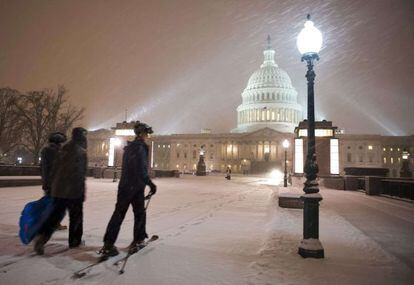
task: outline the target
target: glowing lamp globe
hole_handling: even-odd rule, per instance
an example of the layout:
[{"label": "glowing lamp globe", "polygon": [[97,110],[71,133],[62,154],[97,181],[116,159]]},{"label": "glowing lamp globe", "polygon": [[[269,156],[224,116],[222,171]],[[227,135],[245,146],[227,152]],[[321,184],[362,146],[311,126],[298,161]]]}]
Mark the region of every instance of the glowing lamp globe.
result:
[{"label": "glowing lamp globe", "polygon": [[309,19],[305,22],[304,27],[299,34],[297,38],[297,45],[298,49],[302,55],[311,54],[318,54],[322,46],[323,41],[322,37],[322,33],[315,27],[313,22],[310,20],[310,16],[308,13],[307,19]]},{"label": "glowing lamp globe", "polygon": [[285,139],[282,144],[285,149],[287,149],[289,146],[289,141],[286,139]]}]

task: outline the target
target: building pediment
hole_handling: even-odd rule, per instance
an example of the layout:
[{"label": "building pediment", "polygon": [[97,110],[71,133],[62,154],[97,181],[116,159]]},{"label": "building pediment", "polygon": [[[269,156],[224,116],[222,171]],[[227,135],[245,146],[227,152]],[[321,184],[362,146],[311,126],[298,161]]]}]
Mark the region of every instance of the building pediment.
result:
[{"label": "building pediment", "polygon": [[291,137],[294,135],[290,133],[285,133],[277,131],[271,128],[266,127],[252,132],[243,134],[242,138],[247,139],[265,138],[270,137],[268,138],[277,137]]}]

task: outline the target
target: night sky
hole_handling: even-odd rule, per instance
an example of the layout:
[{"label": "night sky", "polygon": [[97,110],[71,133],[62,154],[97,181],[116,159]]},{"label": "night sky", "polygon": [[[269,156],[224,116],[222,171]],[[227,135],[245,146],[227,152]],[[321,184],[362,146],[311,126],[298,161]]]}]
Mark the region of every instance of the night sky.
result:
[{"label": "night sky", "polygon": [[311,13],[314,22],[324,35],[324,47],[320,53],[321,59],[316,65],[316,118],[330,120],[348,133],[362,133],[396,135],[414,134],[414,1],[390,0],[285,1],[243,0],[233,1],[205,0],[125,1],[34,1],[0,0],[0,87],[8,86],[23,91],[55,87],[61,83],[68,89],[71,103],[87,108],[83,124],[90,129],[107,128],[124,119],[127,107],[130,119],[139,119],[153,125],[155,133],[198,133],[201,128],[211,128],[213,132],[227,132],[236,126],[236,108],[241,102],[241,93],[246,86],[249,76],[261,65],[267,34],[272,36],[278,65],[289,74],[303,104],[306,102],[306,68],[296,47],[296,37],[302,28],[307,13]]}]

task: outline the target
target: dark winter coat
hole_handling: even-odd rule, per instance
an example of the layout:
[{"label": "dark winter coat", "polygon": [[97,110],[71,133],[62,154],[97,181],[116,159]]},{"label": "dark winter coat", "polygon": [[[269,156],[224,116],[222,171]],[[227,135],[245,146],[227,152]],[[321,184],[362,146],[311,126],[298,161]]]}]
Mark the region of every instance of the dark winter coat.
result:
[{"label": "dark winter coat", "polygon": [[120,178],[119,188],[124,189],[129,189],[133,188],[144,189],[150,182],[148,171],[148,165],[149,153],[147,144],[141,139],[137,139],[129,143],[124,148],[121,179]]},{"label": "dark winter coat", "polygon": [[55,163],[55,174],[53,178],[51,196],[53,197],[60,198],[73,199],[84,198],[85,194],[85,183],[87,168],[87,154],[85,149],[78,144],[72,141],[65,144],[59,152]]},{"label": "dark winter coat", "polygon": [[41,166],[40,164],[42,183],[42,188],[48,196],[50,194],[51,186],[52,183],[53,165],[60,147],[58,144],[54,143],[49,143],[49,145],[43,148],[41,152]]}]

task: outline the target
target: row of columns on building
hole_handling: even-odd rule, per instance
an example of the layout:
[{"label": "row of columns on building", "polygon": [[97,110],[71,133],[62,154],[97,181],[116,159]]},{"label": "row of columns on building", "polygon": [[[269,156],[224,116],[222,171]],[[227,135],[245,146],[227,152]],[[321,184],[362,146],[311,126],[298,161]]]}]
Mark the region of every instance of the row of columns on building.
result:
[{"label": "row of columns on building", "polygon": [[225,160],[235,160],[247,158],[248,159],[261,161],[265,160],[266,153],[269,155],[269,160],[272,161],[276,160],[283,159],[284,154],[284,150],[280,142],[265,141],[261,141],[254,144],[229,143],[221,144],[221,157]]},{"label": "row of columns on building", "polygon": [[269,109],[265,108],[257,108],[253,109],[245,110],[238,112],[238,123],[241,124],[257,122],[284,122],[297,123],[299,118],[299,111],[291,109],[281,108],[274,108]]},{"label": "row of columns on building", "polygon": [[268,93],[268,91],[265,95],[265,93],[258,94],[260,93],[252,94],[243,94],[244,103],[257,102],[261,100],[263,101],[268,100],[270,100],[275,101],[273,100],[291,102],[296,100],[296,98],[292,96],[294,95],[283,93]]}]

